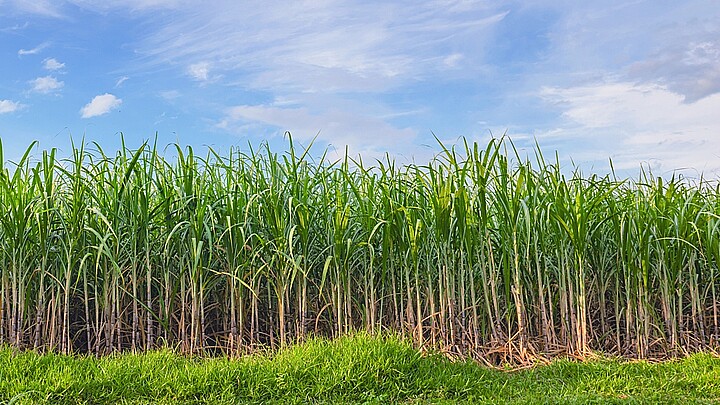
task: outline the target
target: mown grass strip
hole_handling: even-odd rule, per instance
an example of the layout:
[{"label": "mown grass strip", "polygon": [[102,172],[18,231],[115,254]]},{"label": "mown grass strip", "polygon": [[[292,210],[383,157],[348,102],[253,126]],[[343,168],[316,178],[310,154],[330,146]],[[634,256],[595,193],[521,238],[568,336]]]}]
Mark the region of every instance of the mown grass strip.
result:
[{"label": "mown grass strip", "polygon": [[124,354],[98,358],[15,351],[7,348],[0,351],[0,401],[17,403],[78,404],[199,403],[423,403],[452,402],[483,403],[555,403],[559,402],[636,403],[720,403],[720,358],[707,354],[696,354],[684,359],[659,363],[600,360],[581,362],[561,360],[527,370],[506,372],[483,367],[473,362],[452,362],[439,355],[424,355],[414,349],[410,343],[394,337],[373,337],[364,333],[332,340],[316,339],[275,352],[242,357],[238,359],[182,357],[167,349],[143,354]]}]

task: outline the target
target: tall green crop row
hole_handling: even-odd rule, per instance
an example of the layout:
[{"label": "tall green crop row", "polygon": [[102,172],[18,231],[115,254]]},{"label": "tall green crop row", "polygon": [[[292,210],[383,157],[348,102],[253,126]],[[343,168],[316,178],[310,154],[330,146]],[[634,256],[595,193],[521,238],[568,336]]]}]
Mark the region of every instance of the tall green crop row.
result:
[{"label": "tall green crop row", "polygon": [[681,354],[719,346],[720,187],[704,180],[693,185],[678,176],[666,180],[644,173],[635,181],[563,172],[557,160],[549,163],[537,148],[534,162],[520,156],[509,139],[494,139],[485,146],[467,143],[446,149],[428,164],[399,167],[388,158],[369,165],[347,158],[334,162],[295,148],[291,140],[287,153],[275,154],[266,145],[244,152],[234,148],[225,156],[210,149],[204,156],[176,145],[169,160],[152,144],[107,154],[97,145],[80,144],[67,159],[58,158],[55,150],[45,151],[37,161],[30,158],[34,143],[17,163],[4,162],[0,146],[0,342],[20,348],[103,354],[121,350],[146,350],[168,344],[185,353],[212,351],[238,355],[261,346],[282,346],[314,335],[341,336],[363,328],[371,332],[393,330],[410,336],[417,345],[496,362],[519,361],[562,353],[584,356],[593,351],[636,357]]}]

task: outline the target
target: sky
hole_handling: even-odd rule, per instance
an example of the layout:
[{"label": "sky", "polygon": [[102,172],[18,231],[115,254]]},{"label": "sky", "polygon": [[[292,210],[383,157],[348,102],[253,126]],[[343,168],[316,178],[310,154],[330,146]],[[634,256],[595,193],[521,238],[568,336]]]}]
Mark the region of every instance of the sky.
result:
[{"label": "sky", "polygon": [[367,163],[388,154],[401,163],[424,163],[441,150],[436,137],[448,146],[461,145],[464,139],[484,143],[506,133],[521,151],[531,151],[537,141],[546,157],[558,153],[564,168],[579,166],[584,172],[608,172],[611,159],[615,172],[633,174],[643,167],[657,175],[720,176],[720,0],[651,1],[481,0],[380,1],[370,0],[263,1],[105,0],[0,0],[0,132],[5,160],[17,160],[33,141],[39,141],[32,154],[57,146],[60,155],[69,155],[71,142],[97,142],[107,153],[119,150],[122,135],[129,148],[157,138],[159,145],[186,144],[200,151],[209,146],[222,155],[232,147],[245,148],[267,142],[276,153],[288,148],[287,130],[297,144],[330,150],[331,156],[358,155]]}]

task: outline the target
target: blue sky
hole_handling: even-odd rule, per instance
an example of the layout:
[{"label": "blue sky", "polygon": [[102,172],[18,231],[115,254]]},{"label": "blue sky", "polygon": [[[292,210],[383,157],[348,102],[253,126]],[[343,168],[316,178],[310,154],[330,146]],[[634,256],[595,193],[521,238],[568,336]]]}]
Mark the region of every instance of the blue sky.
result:
[{"label": "blue sky", "polygon": [[7,159],[18,158],[31,141],[38,140],[40,149],[58,147],[67,155],[71,138],[98,142],[107,152],[118,149],[121,131],[130,147],[157,136],[161,146],[173,142],[200,148],[207,144],[219,151],[267,140],[278,153],[287,145],[282,133],[290,130],[295,140],[305,145],[317,135],[316,144],[337,153],[361,154],[367,162],[388,152],[400,161],[425,161],[439,150],[432,133],[450,145],[462,137],[483,142],[506,131],[521,149],[531,148],[536,139],[547,155],[557,150],[565,163],[571,160],[587,171],[606,171],[611,157],[616,169],[632,174],[642,163],[661,175],[677,169],[717,177],[720,173],[720,2],[712,0],[595,2],[536,0],[333,1],[329,0],[282,2],[271,1],[93,0],[0,0],[0,133]]}]

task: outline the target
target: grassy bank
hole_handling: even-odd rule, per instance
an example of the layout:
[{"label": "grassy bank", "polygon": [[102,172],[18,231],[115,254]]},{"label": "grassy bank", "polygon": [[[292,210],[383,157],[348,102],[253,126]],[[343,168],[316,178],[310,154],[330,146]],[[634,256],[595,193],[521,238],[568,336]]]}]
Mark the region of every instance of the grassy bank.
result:
[{"label": "grassy bank", "polygon": [[604,402],[720,403],[720,359],[706,354],[697,354],[681,360],[656,363],[601,360],[580,363],[561,360],[528,370],[507,372],[485,368],[471,362],[451,362],[439,355],[423,356],[408,343],[394,338],[379,338],[361,334],[330,341],[318,339],[270,354],[249,356],[234,360],[225,358],[203,359],[178,356],[170,351],[159,351],[136,355],[126,354],[99,358],[15,352],[7,348],[0,351],[0,401],[8,402],[13,398],[19,403],[77,404],[166,403],[310,403],[364,402],[368,403],[465,401],[471,403],[590,401]]}]

